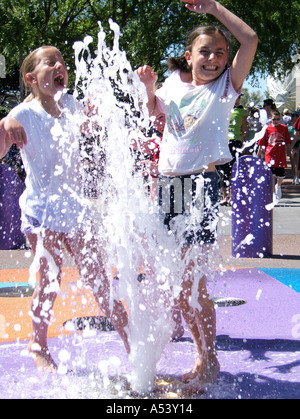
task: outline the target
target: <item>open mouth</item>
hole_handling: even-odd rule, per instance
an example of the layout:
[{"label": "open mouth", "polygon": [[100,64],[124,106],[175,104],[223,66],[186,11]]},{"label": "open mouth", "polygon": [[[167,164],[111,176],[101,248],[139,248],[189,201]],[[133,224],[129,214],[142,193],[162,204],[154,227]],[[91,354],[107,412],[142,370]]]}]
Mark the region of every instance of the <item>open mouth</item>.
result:
[{"label": "open mouth", "polygon": [[60,74],[56,75],[58,76],[55,76],[54,80],[54,84],[59,87],[65,87],[64,78],[64,76]]},{"label": "open mouth", "polygon": [[204,70],[209,71],[215,71],[219,68],[216,66],[212,66],[204,65],[203,68]]}]

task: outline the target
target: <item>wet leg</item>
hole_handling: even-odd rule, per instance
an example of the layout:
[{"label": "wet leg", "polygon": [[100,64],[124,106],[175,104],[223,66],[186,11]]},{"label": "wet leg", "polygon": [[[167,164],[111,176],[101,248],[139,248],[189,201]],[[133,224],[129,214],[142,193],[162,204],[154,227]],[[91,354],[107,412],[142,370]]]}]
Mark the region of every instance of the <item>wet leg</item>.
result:
[{"label": "wet leg", "polygon": [[181,312],[179,307],[177,303],[173,308],[171,312],[172,319],[174,323],[174,329],[172,335],[171,340],[176,341],[180,339],[184,334],[184,328],[182,322],[181,316]]},{"label": "wet leg", "polygon": [[100,308],[104,314],[111,322],[119,334],[124,344],[127,353],[129,353],[130,349],[128,341],[128,336],[126,330],[128,323],[128,316],[122,302],[114,300],[110,305],[110,284],[101,256],[101,246],[98,241],[93,238],[85,241],[84,232],[78,232],[75,236],[67,238],[65,243],[68,250],[74,258],[80,274],[85,284],[90,287]]},{"label": "wet leg", "polygon": [[[39,259],[40,267],[38,274],[38,284],[33,294],[31,311],[32,323],[32,336],[27,348],[35,363],[37,368],[42,371],[53,372],[58,369],[49,351],[47,343],[47,336],[52,310],[61,281],[61,267],[62,263],[61,252],[62,241],[58,234],[47,231],[40,239],[43,247],[42,251],[44,255]],[[32,247],[34,254],[36,254],[38,237],[33,234],[29,234],[28,239]]]},{"label": "wet leg", "polygon": [[219,372],[220,368],[215,349],[216,331],[216,318],[214,305],[208,294],[206,286],[206,279],[204,275],[200,280],[198,287],[198,306],[191,302],[191,292],[194,280],[193,269],[194,266],[192,262],[187,270],[181,295],[180,304],[183,316],[191,333],[197,349],[198,354],[198,358],[194,367],[191,372],[183,376],[183,381],[189,381],[197,379],[204,383],[214,382]]}]

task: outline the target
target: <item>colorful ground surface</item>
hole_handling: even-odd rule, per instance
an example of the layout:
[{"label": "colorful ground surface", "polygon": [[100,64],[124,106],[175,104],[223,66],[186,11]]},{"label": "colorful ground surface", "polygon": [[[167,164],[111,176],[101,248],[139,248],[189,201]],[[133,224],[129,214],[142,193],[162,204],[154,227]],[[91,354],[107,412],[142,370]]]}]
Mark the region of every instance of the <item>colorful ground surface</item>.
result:
[{"label": "colorful ground surface", "polygon": [[[218,274],[215,283],[210,285],[211,291],[215,296],[242,298],[248,302],[242,306],[217,308],[217,346],[221,369],[217,383],[209,387],[205,394],[186,393],[184,386],[177,383],[183,373],[189,371],[195,362],[196,353],[194,345],[187,330],[181,341],[167,345],[157,366],[157,387],[151,398],[207,398],[230,399],[281,398],[300,399],[300,269],[245,268],[229,270]],[[134,398],[129,389],[128,380],[130,366],[122,344],[116,332],[93,331],[73,334],[66,333],[62,323],[75,317],[98,316],[99,312],[91,294],[75,287],[78,276],[74,268],[66,268],[61,292],[54,309],[54,320],[50,329],[49,346],[55,359],[60,366],[62,374],[46,375],[36,371],[31,359],[26,356],[26,340],[30,335],[30,320],[28,314],[31,299],[27,297],[19,298],[0,297],[0,375],[0,398]],[[19,284],[26,285],[28,269],[13,270],[0,270],[0,293],[5,287]],[[103,365],[106,365],[107,376],[103,375]],[[72,374],[64,374],[68,370],[73,370]]]}]

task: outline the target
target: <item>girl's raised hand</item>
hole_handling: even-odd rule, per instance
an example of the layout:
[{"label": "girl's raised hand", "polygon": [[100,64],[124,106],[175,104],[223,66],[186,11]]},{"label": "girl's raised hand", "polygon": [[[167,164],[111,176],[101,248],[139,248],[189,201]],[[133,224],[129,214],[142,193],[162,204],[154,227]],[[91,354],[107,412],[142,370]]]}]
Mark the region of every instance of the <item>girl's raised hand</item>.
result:
[{"label": "girl's raised hand", "polygon": [[136,73],[139,77],[142,83],[144,83],[146,87],[150,87],[154,85],[155,85],[156,82],[158,77],[157,73],[154,72],[150,66],[146,65],[140,67],[136,70],[135,71]]},{"label": "girl's raised hand", "polygon": [[210,13],[215,5],[216,2],[213,0],[180,0],[185,3],[186,3],[186,8],[190,10],[199,14]]},{"label": "girl's raised hand", "polygon": [[158,77],[157,73],[154,72],[150,66],[146,65],[143,66],[138,68],[135,72],[139,77],[141,82],[144,84],[147,92],[148,100],[147,104],[149,115],[150,117],[156,115],[160,112],[158,107],[157,104],[155,94],[156,88],[155,88]]}]

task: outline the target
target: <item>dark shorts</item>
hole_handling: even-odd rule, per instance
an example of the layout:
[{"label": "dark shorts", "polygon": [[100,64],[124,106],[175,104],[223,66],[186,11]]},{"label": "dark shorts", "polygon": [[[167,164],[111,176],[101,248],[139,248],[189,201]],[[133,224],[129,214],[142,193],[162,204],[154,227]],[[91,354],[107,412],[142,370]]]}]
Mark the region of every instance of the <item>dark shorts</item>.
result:
[{"label": "dark shorts", "polygon": [[283,168],[271,167],[272,174],[277,177],[280,178],[285,178],[285,168]]},{"label": "dark shorts", "polygon": [[160,211],[165,226],[174,233],[177,241],[183,247],[198,244],[214,243],[216,239],[216,235],[218,218],[218,176],[216,172],[177,176],[159,176],[158,183],[158,187]]},{"label": "dark shorts", "polygon": [[22,218],[22,232],[25,234],[35,234],[38,228],[39,229],[41,226],[41,224],[37,219],[26,214],[24,214],[24,215]]}]

